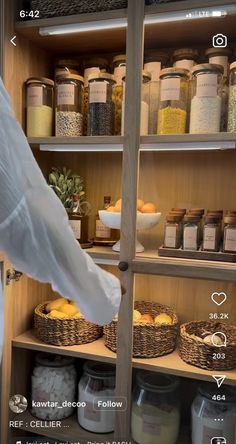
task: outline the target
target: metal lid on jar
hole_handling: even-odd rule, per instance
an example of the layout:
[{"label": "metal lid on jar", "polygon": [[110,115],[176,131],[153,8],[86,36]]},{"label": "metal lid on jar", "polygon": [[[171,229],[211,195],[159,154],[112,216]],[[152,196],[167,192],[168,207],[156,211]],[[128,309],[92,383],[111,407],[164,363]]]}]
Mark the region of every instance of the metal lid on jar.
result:
[{"label": "metal lid on jar", "polygon": [[57,79],[60,80],[64,80],[62,79],[69,80],[74,80],[79,81],[83,83],[84,83],[84,78],[81,76],[77,74],[67,73],[63,72],[65,73],[60,74],[62,75],[57,75]]},{"label": "metal lid on jar", "polygon": [[44,84],[50,86],[54,86],[54,81],[50,79],[43,77],[32,77],[28,79],[27,79],[25,83],[27,84],[25,85],[31,85],[29,84],[35,83]]},{"label": "metal lid on jar", "polygon": [[229,57],[233,54],[233,52],[230,48],[214,47],[212,48],[210,48],[205,51],[205,55],[208,57],[222,56]]},{"label": "metal lid on jar", "polygon": [[187,69],[175,67],[170,67],[172,68],[168,68],[162,69],[160,75],[160,79],[161,79],[166,76],[173,75],[174,75],[187,78],[189,77],[189,71]]},{"label": "metal lid on jar", "polygon": [[213,64],[207,63],[205,64],[199,64],[194,66],[191,71],[191,74],[196,75],[203,72],[212,72],[220,74],[223,74],[224,72],[224,68],[223,66],[218,64]]},{"label": "metal lid on jar", "polygon": [[90,376],[94,378],[101,379],[114,377],[116,373],[116,369],[114,365],[113,364],[97,362],[95,361],[86,361],[83,368],[85,373]]},{"label": "metal lid on jar", "polygon": [[99,72],[101,73],[94,73],[90,74],[88,78],[88,82],[95,80],[106,80],[115,83],[114,76],[111,74],[103,72]]},{"label": "metal lid on jar", "polygon": [[146,53],[144,61],[146,65],[146,63],[158,62],[161,62],[162,65],[166,65],[166,64],[169,59],[169,55],[162,51],[150,50]]},{"label": "metal lid on jar", "polygon": [[236,68],[236,61],[230,64],[230,70],[232,70]]},{"label": "metal lid on jar", "polygon": [[57,355],[49,353],[40,353],[42,352],[36,354],[35,360],[36,364],[48,367],[63,367],[67,366],[72,365],[75,363],[75,359],[73,358],[68,357],[60,355]]},{"label": "metal lid on jar", "polygon": [[168,393],[172,392],[178,388],[179,384],[179,379],[173,376],[167,375],[159,374],[155,372],[149,372],[147,373],[138,373],[137,376],[137,382],[138,386],[146,390],[151,392],[162,393]]},{"label": "metal lid on jar", "polygon": [[174,51],[173,56],[174,61],[176,61],[184,59],[188,59],[197,61],[199,56],[199,54],[197,50],[190,48],[182,48]]}]

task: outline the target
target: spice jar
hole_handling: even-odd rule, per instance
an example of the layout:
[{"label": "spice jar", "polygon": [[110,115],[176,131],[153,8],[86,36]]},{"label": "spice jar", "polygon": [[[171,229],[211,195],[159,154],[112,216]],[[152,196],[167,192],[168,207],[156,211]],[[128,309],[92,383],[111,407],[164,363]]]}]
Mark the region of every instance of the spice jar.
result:
[{"label": "spice jar", "polygon": [[75,402],[76,389],[77,383],[77,374],[74,359],[58,355],[43,353],[37,353],[35,361],[35,365],[31,379],[32,383],[31,394],[31,398],[32,404],[31,413],[38,418],[46,420],[60,420],[69,417],[73,412],[75,408],[68,404]]},{"label": "spice jar", "polygon": [[113,99],[113,87],[115,83],[112,75],[107,73],[101,73],[99,74],[93,74],[89,76],[89,101],[88,124],[88,135],[93,136],[114,135],[114,128],[115,106]]},{"label": "spice jar", "polygon": [[228,114],[228,126],[227,128],[228,132],[236,132],[236,62],[235,62],[230,65],[229,91],[229,95]]},{"label": "spice jar", "polygon": [[215,386],[211,384],[204,384],[198,389],[198,393],[191,407],[192,419],[192,444],[196,444],[211,443],[213,438],[218,437],[224,437],[225,441],[218,441],[224,443],[234,443],[236,438],[236,432],[235,428],[236,418],[236,399],[234,390],[228,387],[220,388],[216,390]]},{"label": "spice jar", "polygon": [[179,382],[177,378],[171,376],[154,373],[138,373],[136,382],[137,382],[133,397],[131,423],[131,428],[132,438],[139,444],[175,444],[179,435],[180,415],[180,409],[178,391]]},{"label": "spice jar", "polygon": [[211,48],[206,51],[205,55],[209,58],[209,64],[217,64],[223,66],[224,70],[222,81],[220,85],[220,95],[222,99],[221,118],[221,124],[220,131],[227,131],[228,113],[228,109],[229,87],[229,58],[232,54],[232,51],[228,48]]},{"label": "spice jar", "polygon": [[97,75],[101,72],[100,71],[99,67],[93,67],[89,68],[86,68],[84,71],[84,85],[83,104],[83,135],[87,135],[88,127],[87,123],[88,121],[89,100],[89,84],[88,80],[90,75],[95,74],[93,75]]},{"label": "spice jar", "polygon": [[196,65],[192,70],[192,93],[190,117],[190,134],[203,133],[215,133],[220,131],[220,127],[222,103],[220,88],[222,80],[222,75],[224,70],[222,66],[213,64],[204,64],[200,65]]},{"label": "spice jar", "polygon": [[49,137],[53,135],[53,119],[54,97],[54,83],[52,80],[45,78],[42,77],[38,78],[30,78],[26,81],[27,111],[27,117],[26,115],[27,125],[26,132],[28,137]]},{"label": "spice jar", "polygon": [[126,73],[126,55],[118,55],[113,58],[112,65],[114,72],[114,79],[116,83],[113,87],[114,100],[115,104],[115,135],[121,135],[122,115],[123,90],[123,77],[125,77]]},{"label": "spice jar", "polygon": [[235,253],[236,251],[236,215],[227,215],[224,219],[224,225],[225,223],[224,230],[223,252]]},{"label": "spice jar", "polygon": [[174,51],[173,56],[173,65],[174,67],[186,69],[190,71],[197,63],[199,56],[199,54],[197,50],[190,48],[182,48]]},{"label": "spice jar", "polygon": [[185,133],[186,128],[188,93],[188,71],[183,69],[175,68],[167,68],[162,70],[160,76],[161,81],[160,88],[160,101],[158,111],[158,134],[181,134]]},{"label": "spice jar", "polygon": [[55,82],[57,79],[57,77],[66,74],[74,74],[78,75],[79,74],[78,69],[79,65],[79,61],[75,59],[59,59],[56,64],[55,71]]},{"label": "spice jar", "polygon": [[176,249],[180,248],[181,244],[182,236],[182,223],[183,215],[179,214],[168,214],[166,218],[165,230],[164,241],[164,247],[167,248],[172,248]]},{"label": "spice jar", "polygon": [[183,249],[186,250],[191,250],[195,251],[198,250],[200,238],[200,222],[201,220],[199,216],[193,215],[189,215],[189,214],[184,217],[183,238]]},{"label": "spice jar", "polygon": [[56,88],[56,114],[55,118],[56,122],[56,136],[81,136],[83,133],[83,117],[82,113],[83,103],[83,77],[75,74],[64,74],[57,77]]},{"label": "spice jar", "polygon": [[79,384],[79,403],[85,403],[85,407],[78,407],[78,422],[83,428],[91,432],[98,433],[108,433],[114,431],[115,419],[115,414],[114,410],[102,408],[99,408],[99,400],[110,402],[115,395],[115,367],[110,364],[94,362],[86,362],[84,366],[84,372]]},{"label": "spice jar", "polygon": [[206,251],[219,251],[220,243],[220,218],[215,217],[210,215],[207,215],[205,219],[203,230],[203,250]]}]

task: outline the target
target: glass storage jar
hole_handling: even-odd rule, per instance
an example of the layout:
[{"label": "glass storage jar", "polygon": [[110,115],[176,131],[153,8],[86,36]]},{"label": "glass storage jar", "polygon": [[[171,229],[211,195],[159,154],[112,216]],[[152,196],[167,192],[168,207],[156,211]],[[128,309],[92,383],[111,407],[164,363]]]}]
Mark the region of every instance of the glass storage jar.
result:
[{"label": "glass storage jar", "polygon": [[83,83],[84,85],[83,77],[73,74],[64,74],[57,77],[56,88],[56,114],[55,118],[56,126],[56,136],[81,136],[83,133],[83,116],[82,112],[83,104]]},{"label": "glass storage jar", "polygon": [[108,433],[114,431],[115,419],[115,411],[108,408],[99,409],[99,400],[110,402],[115,395],[115,368],[112,364],[93,362],[86,362],[84,366],[84,372],[79,384],[79,402],[85,404],[85,407],[78,407],[78,422],[83,428],[91,432],[98,433]]},{"label": "glass storage jar", "polygon": [[197,50],[190,48],[182,48],[174,51],[173,56],[173,65],[174,67],[186,69],[190,71],[197,63],[199,58],[199,54]]},{"label": "glass storage jar", "polygon": [[53,135],[54,126],[53,125],[54,101],[54,83],[52,80],[45,78],[42,77],[38,78],[29,78],[26,82],[26,101],[27,105],[26,128],[26,132],[28,137],[49,137]]},{"label": "glass storage jar", "polygon": [[184,134],[186,129],[188,97],[188,71],[183,69],[175,68],[167,68],[162,70],[160,76],[161,83],[160,84],[160,99],[158,111],[158,121],[157,130],[158,134]]},{"label": "glass storage jar", "polygon": [[68,417],[73,413],[74,409],[69,403],[74,403],[76,394],[77,382],[77,374],[74,359],[58,355],[43,353],[37,353],[35,361],[35,365],[32,376],[31,400],[32,402],[31,413],[39,419],[50,420],[60,420]]},{"label": "glass storage jar", "polygon": [[206,251],[212,251],[216,252],[219,251],[220,245],[220,231],[221,221],[219,217],[212,215],[207,215],[204,222],[203,233],[203,250]]},{"label": "glass storage jar", "polygon": [[209,64],[204,64],[200,65],[196,65],[192,70],[192,93],[190,117],[190,134],[215,133],[220,131],[221,113],[222,105],[221,90],[222,76],[224,69],[221,65]]},{"label": "glass storage jar", "polygon": [[115,104],[113,98],[113,87],[115,83],[113,75],[106,73],[102,73],[98,74],[93,74],[89,76],[89,100],[88,123],[88,135],[95,136],[114,135]]},{"label": "glass storage jar", "polygon": [[85,135],[86,137],[88,130],[88,126],[87,124],[88,120],[89,100],[89,84],[88,80],[90,75],[95,74],[93,75],[98,75],[100,72],[100,68],[98,67],[92,67],[88,68],[85,68],[84,73],[84,85],[83,104],[83,135]]},{"label": "glass storage jar", "polygon": [[228,132],[236,132],[236,62],[235,62],[230,65],[229,90],[229,94],[228,113],[228,126],[227,128]]},{"label": "glass storage jar", "polygon": [[137,384],[134,393],[132,406],[131,427],[132,438],[139,444],[176,444],[179,433],[180,417],[180,409],[178,391],[179,382],[177,378],[156,373],[141,373],[137,375]]},{"label": "glass storage jar", "polygon": [[172,248],[176,249],[180,248],[182,239],[182,225],[183,215],[178,213],[176,214],[172,213],[168,215],[167,214],[165,226],[164,245],[165,248]]},{"label": "glass storage jar", "polygon": [[125,77],[126,73],[126,55],[118,55],[113,58],[112,65],[114,72],[114,79],[116,83],[115,84],[113,88],[114,99],[115,105],[115,135],[121,135],[122,115],[123,90],[123,77]]},{"label": "glass storage jar", "polygon": [[[234,443],[236,438],[236,431],[235,427],[236,421],[236,403],[235,390],[228,387],[221,388],[216,390],[215,386],[211,384],[205,384],[199,387],[197,396],[193,402],[191,410],[192,414],[192,444],[200,444],[211,443],[213,437],[224,437],[226,443]],[[222,419],[219,422],[218,419]]]},{"label": "glass storage jar", "polygon": [[55,71],[55,81],[56,81],[58,76],[60,76],[64,74],[74,74],[78,75],[80,73],[78,72],[79,66],[79,61],[75,59],[60,59],[56,62]]},{"label": "glass storage jar", "polygon": [[189,214],[184,217],[183,238],[183,249],[186,250],[191,250],[195,251],[198,250],[200,239],[200,226],[201,220],[199,216]]},{"label": "glass storage jar", "polygon": [[224,219],[224,231],[223,250],[225,252],[232,253],[236,252],[236,215],[232,214],[234,215],[227,215]]},{"label": "glass storage jar", "polygon": [[205,55],[208,57],[210,64],[217,64],[223,66],[224,70],[222,81],[220,87],[220,95],[222,99],[221,122],[221,128],[220,126],[221,131],[227,131],[228,113],[229,86],[229,59],[232,54],[232,50],[228,48],[211,48],[206,51]]}]

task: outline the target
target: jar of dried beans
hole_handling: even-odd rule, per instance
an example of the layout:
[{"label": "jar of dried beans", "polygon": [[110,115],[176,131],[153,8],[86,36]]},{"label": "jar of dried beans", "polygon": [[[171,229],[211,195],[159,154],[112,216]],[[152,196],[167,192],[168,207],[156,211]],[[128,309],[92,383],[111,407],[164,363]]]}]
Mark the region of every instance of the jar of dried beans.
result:
[{"label": "jar of dried beans", "polygon": [[88,121],[88,135],[95,136],[114,135],[115,104],[113,94],[113,87],[115,83],[113,75],[106,73],[101,73],[97,74],[93,74],[89,76],[89,98]]}]

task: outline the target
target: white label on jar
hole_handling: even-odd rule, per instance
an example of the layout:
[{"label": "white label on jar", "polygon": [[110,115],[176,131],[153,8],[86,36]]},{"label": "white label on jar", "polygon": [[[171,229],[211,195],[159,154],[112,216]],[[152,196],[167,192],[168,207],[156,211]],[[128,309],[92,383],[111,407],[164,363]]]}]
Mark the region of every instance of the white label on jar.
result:
[{"label": "white label on jar", "polygon": [[101,220],[96,220],[96,238],[110,238],[111,234],[111,229],[105,225],[103,223]]},{"label": "white label on jar", "polygon": [[216,428],[212,428],[204,426],[203,431],[203,439],[202,444],[207,444],[211,443],[212,439],[213,438],[217,436],[224,436],[224,434],[223,430]]},{"label": "white label on jar", "polygon": [[90,421],[96,422],[100,422],[101,420],[101,411],[97,410],[94,409],[94,404],[91,402],[86,402],[86,406],[84,409],[84,418]]},{"label": "white label on jar", "polygon": [[208,250],[215,250],[216,242],[217,229],[216,228],[204,227],[204,234],[203,245],[203,249]]},{"label": "white label on jar", "polygon": [[161,80],[161,101],[174,100],[179,100],[180,96],[180,79],[178,78],[168,78],[170,79],[165,79]]},{"label": "white label on jar", "polygon": [[76,239],[79,240],[80,240],[81,236],[81,220],[69,220],[70,225],[74,233]]},{"label": "white label on jar", "polygon": [[181,59],[183,60],[176,61],[174,65],[176,67],[189,70],[190,71],[193,67],[194,65],[195,67],[195,63],[194,60],[188,59]]},{"label": "white label on jar", "polygon": [[43,88],[40,86],[32,86],[28,88],[27,93],[27,107],[31,107],[42,106],[43,104]]},{"label": "white label on jar", "polygon": [[156,416],[144,415],[143,416],[143,433],[145,433],[151,435],[160,436],[161,432],[161,419]]},{"label": "white label on jar", "polygon": [[150,73],[151,75],[151,80],[154,81],[158,81],[159,79],[161,68],[161,62],[149,62],[144,65],[144,70]]},{"label": "white label on jar", "polygon": [[196,250],[197,248],[197,235],[198,231],[197,227],[185,227],[184,229],[183,244],[183,248],[186,249]]},{"label": "white label on jar", "polygon": [[196,93],[197,97],[216,97],[217,95],[217,74],[203,74],[197,76],[197,89]]},{"label": "white label on jar", "polygon": [[209,58],[209,63],[213,64],[217,64],[223,66],[224,68],[224,76],[227,77],[228,75],[228,57],[226,56],[214,56]]},{"label": "white label on jar", "polygon": [[57,101],[58,105],[74,105],[75,103],[75,86],[70,84],[62,84],[57,86]]},{"label": "white label on jar", "polygon": [[126,66],[119,66],[114,69],[114,80],[115,80],[117,85],[121,85],[122,83],[122,79],[126,74]]},{"label": "white label on jar", "polygon": [[166,226],[165,233],[165,247],[174,248],[176,247],[176,243],[177,227],[175,226]]},{"label": "white label on jar", "polygon": [[100,82],[94,82],[90,83],[90,90],[89,99],[89,103],[106,103],[107,99],[107,83],[104,81]]},{"label": "white label on jar", "polygon": [[236,229],[225,228],[225,245],[224,249],[227,251],[232,251],[232,252],[236,251]]}]

